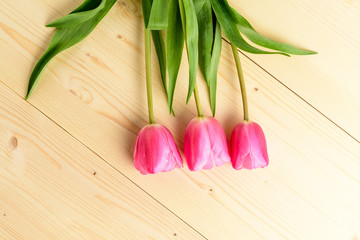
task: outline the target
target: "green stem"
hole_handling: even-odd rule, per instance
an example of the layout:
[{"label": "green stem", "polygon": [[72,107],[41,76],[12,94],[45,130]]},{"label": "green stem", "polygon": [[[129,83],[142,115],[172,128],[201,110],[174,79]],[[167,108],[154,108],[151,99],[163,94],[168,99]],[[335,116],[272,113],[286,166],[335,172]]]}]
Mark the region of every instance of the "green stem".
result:
[{"label": "green stem", "polygon": [[146,72],[146,80],[147,94],[148,108],[149,122],[150,124],[154,124],[154,115],[153,106],[152,89],[151,70],[151,33],[149,29],[145,29],[145,52]]},{"label": "green stem", "polygon": [[243,106],[244,116],[244,120],[247,121],[249,120],[248,108],[248,104],[246,90],[244,78],[244,75],[242,69],[238,51],[236,46],[232,44],[231,45],[234,57],[236,64],[240,86],[242,97]]},{"label": "green stem", "polygon": [[197,109],[198,117],[203,117],[201,107],[199,95],[198,90],[197,83],[195,83],[194,94],[196,105]]}]

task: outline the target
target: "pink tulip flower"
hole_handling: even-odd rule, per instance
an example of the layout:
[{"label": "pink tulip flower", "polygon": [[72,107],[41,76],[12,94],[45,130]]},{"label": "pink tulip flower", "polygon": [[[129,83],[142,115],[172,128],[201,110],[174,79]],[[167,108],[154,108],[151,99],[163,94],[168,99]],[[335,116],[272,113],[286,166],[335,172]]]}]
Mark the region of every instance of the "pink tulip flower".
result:
[{"label": "pink tulip flower", "polygon": [[254,122],[248,121],[244,121],[235,127],[232,133],[230,146],[231,150],[231,159],[233,168],[237,170],[245,168],[246,169],[264,168],[264,167],[268,166],[269,162],[265,137],[260,125]]},{"label": "pink tulip flower", "polygon": [[197,171],[201,169],[211,169],[214,165],[219,166],[226,162],[230,162],[230,157],[226,137],[223,129],[219,122],[215,118],[209,117],[197,117],[192,120],[188,125],[185,132],[184,151],[188,166],[191,171]]},{"label": "pink tulip flower", "polygon": [[183,166],[183,162],[179,152],[172,135],[169,130],[165,127],[161,125],[157,124],[149,124],[141,129],[138,135],[134,151],[134,164],[137,170],[139,170],[141,174],[147,175],[148,174],[154,174],[160,172],[167,172],[172,170],[175,168],[179,168]]}]

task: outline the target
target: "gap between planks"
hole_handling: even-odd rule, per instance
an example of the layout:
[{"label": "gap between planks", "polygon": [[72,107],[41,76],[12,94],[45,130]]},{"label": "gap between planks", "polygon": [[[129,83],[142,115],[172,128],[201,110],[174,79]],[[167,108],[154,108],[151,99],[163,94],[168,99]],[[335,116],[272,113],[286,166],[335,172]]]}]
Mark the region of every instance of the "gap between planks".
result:
[{"label": "gap between planks", "polygon": [[[147,195],[150,197],[172,214],[188,226],[205,239],[209,239],[191,225],[184,220],[179,216],[146,191],[132,180],[116,168],[110,163],[93,150],[64,128],[37,107],[27,100],[27,103],[33,107],[43,115],[58,126],[61,129],[82,145],[85,147],[101,159],[109,166],[114,169],[120,174],[140,189]],[[294,95],[305,103],[334,125],[339,129],[358,143],[360,143],[360,141],[353,136],[348,132],[341,127],[318,109],[306,100],[285,84],[275,76],[261,66],[254,60],[243,52],[238,49],[238,52],[243,56],[250,60],[252,62],[264,72],[278,82],[288,90]],[[0,80],[2,84],[6,86],[9,89],[16,95],[23,99],[25,98],[12,89],[4,82]],[[231,44],[228,40],[223,37],[224,43]]]},{"label": "gap between planks", "polygon": [[[271,77],[278,82],[287,89],[293,94],[297,97],[299,98],[309,106],[312,108],[325,118],[342,131],[354,140],[359,143],[360,143],[360,140],[356,138],[330,118],[301,96],[285,84],[278,78],[271,73],[263,67],[257,63],[257,62],[247,55],[242,51],[237,48],[238,52],[242,55],[248,59],[262,70]],[[228,44],[230,44],[230,41],[223,37],[221,38]]]},{"label": "gap between planks", "polygon": [[[204,239],[209,240],[205,236],[191,225],[184,220],[170,209],[163,204],[137,184],[131,179],[121,172],[119,170],[106,160],[93,150],[86,145],[72,134],[52,119],[42,111],[30,102],[25,100],[24,99],[23,97],[12,89],[5,83],[1,80],[0,82],[10,91],[25,101],[31,106],[48,119],[52,122],[63,131],[73,138],[74,140],[78,142],[83,146],[94,154],[102,160],[109,166],[117,172],[128,180],[142,191],[152,199],[155,201],[162,207],[168,211],[181,221],[188,226],[198,234]],[[95,176],[96,172],[94,172]]]}]

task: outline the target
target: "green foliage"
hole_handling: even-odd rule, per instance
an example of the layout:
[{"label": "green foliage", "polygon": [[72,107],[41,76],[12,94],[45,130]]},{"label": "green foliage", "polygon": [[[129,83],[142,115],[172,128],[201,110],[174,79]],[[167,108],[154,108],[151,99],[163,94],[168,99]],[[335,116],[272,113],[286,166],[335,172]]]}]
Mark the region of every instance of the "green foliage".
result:
[{"label": "green foliage", "polygon": [[184,45],[184,37],[183,30],[180,13],[178,0],[169,0],[169,16],[172,16],[168,20],[168,26],[166,34],[167,63],[169,76],[168,102],[170,111],[172,107],[176,82],[180,66]]},{"label": "green foliage", "polygon": [[32,92],[41,75],[48,64],[56,55],[81,41],[90,34],[95,27],[108,12],[117,0],[85,0],[84,3],[68,15],[49,24],[48,26],[53,26],[57,28],[55,33],[46,51],[36,64],[30,77],[26,99],[28,98]]}]

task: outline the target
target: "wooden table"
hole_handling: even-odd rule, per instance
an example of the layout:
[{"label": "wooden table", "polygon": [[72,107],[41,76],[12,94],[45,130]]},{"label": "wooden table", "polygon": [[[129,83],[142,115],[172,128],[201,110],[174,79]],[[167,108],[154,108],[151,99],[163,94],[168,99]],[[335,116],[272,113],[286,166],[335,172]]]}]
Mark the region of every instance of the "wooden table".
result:
[{"label": "wooden table", "polygon": [[[261,124],[267,137],[271,164],[267,169],[250,171],[234,171],[230,164],[208,171],[190,172],[187,168],[153,176],[142,176],[133,166],[132,154],[137,133],[147,122],[142,11],[139,0],[120,0],[86,40],[56,57],[45,72],[29,101],[24,100],[28,79],[34,65],[47,46],[54,30],[43,25],[68,13],[80,4],[82,0],[5,0],[0,3],[0,239],[142,239],[185,239],[251,240],[255,239],[354,240],[360,237],[360,2],[356,0],[339,1],[335,0],[231,0],[230,4],[240,11],[260,32],[274,39],[290,43],[300,47],[318,51],[320,55],[301,57],[290,57],[241,54],[248,92],[251,119]],[[194,100],[185,106],[187,83],[187,63],[183,60],[174,103],[176,118],[168,115],[166,98],[161,86],[158,70],[154,70],[155,119],[171,130],[182,153],[185,127],[196,114]],[[228,138],[232,129],[242,118],[241,98],[230,46],[224,40],[219,72],[217,119],[222,123]],[[203,111],[210,116],[207,90],[199,73],[199,86]],[[158,68],[157,61],[153,60],[153,70]]]}]

